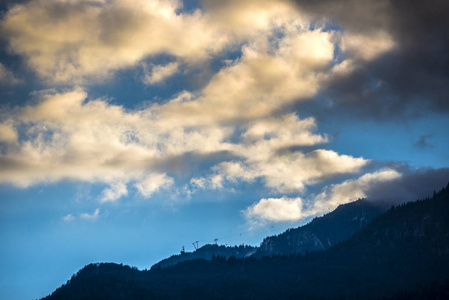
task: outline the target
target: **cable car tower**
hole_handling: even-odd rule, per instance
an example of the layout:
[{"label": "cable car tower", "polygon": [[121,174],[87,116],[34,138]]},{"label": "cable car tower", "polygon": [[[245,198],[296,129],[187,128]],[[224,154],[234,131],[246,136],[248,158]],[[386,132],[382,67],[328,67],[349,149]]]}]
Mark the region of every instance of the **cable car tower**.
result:
[{"label": "cable car tower", "polygon": [[198,250],[199,246],[198,248],[198,241],[195,242],[191,244],[194,246],[195,250]]}]

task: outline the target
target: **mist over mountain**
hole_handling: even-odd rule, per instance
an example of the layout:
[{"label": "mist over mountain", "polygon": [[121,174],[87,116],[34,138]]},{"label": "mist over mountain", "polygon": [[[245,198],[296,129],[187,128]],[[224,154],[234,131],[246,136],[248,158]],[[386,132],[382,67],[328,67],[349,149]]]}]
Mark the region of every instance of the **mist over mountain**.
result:
[{"label": "mist over mountain", "polygon": [[[202,259],[181,262],[173,266],[142,271],[126,266],[114,264],[91,264],[83,268],[64,285],[44,299],[226,299],[404,299],[407,295],[411,299],[445,299],[449,291],[449,272],[447,268],[449,264],[449,186],[425,199],[396,206],[377,216],[371,222],[345,241],[337,243],[325,251],[302,254],[276,255],[259,259],[252,257],[238,259],[234,257],[215,257],[209,261]],[[338,211],[346,211],[348,206],[342,206]]]}]

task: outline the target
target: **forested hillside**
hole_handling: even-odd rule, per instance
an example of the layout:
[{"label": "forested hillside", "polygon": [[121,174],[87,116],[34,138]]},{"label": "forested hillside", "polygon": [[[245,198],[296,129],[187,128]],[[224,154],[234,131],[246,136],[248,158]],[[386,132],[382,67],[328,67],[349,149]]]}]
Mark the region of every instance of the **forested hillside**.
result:
[{"label": "forested hillside", "polygon": [[386,206],[370,202],[364,199],[359,199],[357,201],[338,206],[335,210],[321,217],[317,217],[307,224],[298,228],[290,229],[283,233],[278,235],[265,238],[255,255],[257,257],[287,254],[286,255],[299,253],[304,254],[308,252],[322,251],[327,249],[339,242],[343,241],[351,237],[355,233],[368,224],[377,216],[386,210]]},{"label": "forested hillside", "polygon": [[309,252],[323,251],[336,244],[349,238],[356,232],[371,222],[373,218],[386,210],[385,205],[381,205],[362,199],[350,203],[338,206],[335,210],[323,216],[314,218],[310,223],[296,228],[290,229],[278,235],[272,236],[265,238],[259,247],[243,246],[204,245],[192,252],[184,252],[174,255],[155,264],[152,268],[172,266],[180,262],[189,260],[200,259],[210,260],[214,257],[223,257],[228,258],[232,256],[239,258],[247,258],[249,257],[260,258],[265,256],[298,254],[305,254]]},{"label": "forested hillside", "polygon": [[215,245],[207,244],[197,249],[193,252],[181,252],[180,254],[174,255],[155,264],[152,268],[165,267],[172,266],[184,261],[191,260],[200,259],[211,260],[216,257],[223,257],[227,259],[232,256],[236,258],[243,258],[248,257],[255,253],[258,248],[246,245],[237,246],[233,246]]},{"label": "forested hillside", "polygon": [[449,185],[429,198],[393,207],[379,216],[348,240],[337,244],[326,251],[307,254],[281,255],[259,259],[251,258],[239,259],[218,257],[210,261],[202,260],[185,261],[171,267],[142,271],[125,266],[113,264],[91,264],[82,269],[70,280],[45,299],[226,299],[403,299],[407,295],[424,299],[442,299],[447,294],[449,274]]}]

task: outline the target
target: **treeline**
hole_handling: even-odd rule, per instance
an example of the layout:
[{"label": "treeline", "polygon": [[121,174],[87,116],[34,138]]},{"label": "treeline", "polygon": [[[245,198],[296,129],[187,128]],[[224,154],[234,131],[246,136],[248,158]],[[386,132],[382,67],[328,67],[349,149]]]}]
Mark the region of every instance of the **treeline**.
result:
[{"label": "treeline", "polygon": [[265,238],[254,256],[259,257],[268,255],[300,253],[304,254],[308,251],[310,252],[323,251],[328,249],[336,244],[349,238],[362,228],[367,225],[377,216],[388,209],[384,204],[374,203],[370,202],[365,199],[359,199],[356,201],[338,206],[335,210],[320,217],[316,217],[309,223],[301,227],[290,229],[281,234]]},{"label": "treeline", "polygon": [[79,272],[66,284],[44,299],[238,299],[384,299],[388,300],[401,299],[419,299],[447,299],[448,284],[445,280],[449,278],[449,185],[430,198],[394,207],[378,217],[348,240],[341,242],[324,252],[272,256],[259,259],[215,256],[210,260],[198,260],[186,261],[170,267],[141,271],[125,266],[113,264],[96,264],[88,265]]}]

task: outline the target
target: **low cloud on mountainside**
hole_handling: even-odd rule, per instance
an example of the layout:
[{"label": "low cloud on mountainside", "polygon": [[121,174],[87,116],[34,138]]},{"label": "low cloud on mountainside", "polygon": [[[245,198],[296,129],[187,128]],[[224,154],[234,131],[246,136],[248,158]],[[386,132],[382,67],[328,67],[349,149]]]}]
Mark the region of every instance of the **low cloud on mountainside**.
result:
[{"label": "low cloud on mountainside", "polygon": [[388,204],[395,204],[427,198],[432,196],[432,191],[438,191],[449,184],[449,168],[433,169],[412,169],[407,167],[400,170],[403,175],[393,180],[374,184],[367,193],[366,197],[374,201],[386,202]]},{"label": "low cloud on mountainside", "polygon": [[339,206],[362,198],[382,206],[389,206],[422,199],[432,196],[432,191],[437,191],[449,184],[449,168],[435,169],[423,169],[413,170],[408,167],[400,167],[397,171],[393,169],[388,169],[373,173],[368,173],[356,179],[347,180],[339,184],[336,184],[325,187],[323,191],[315,196],[303,199],[299,198],[289,198],[287,197],[262,199],[244,211],[244,215],[253,228],[258,226],[262,226],[271,222],[296,222],[312,216],[323,214],[332,210]]}]

